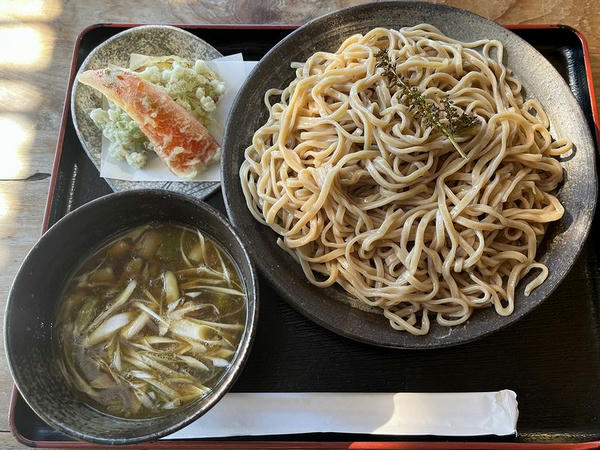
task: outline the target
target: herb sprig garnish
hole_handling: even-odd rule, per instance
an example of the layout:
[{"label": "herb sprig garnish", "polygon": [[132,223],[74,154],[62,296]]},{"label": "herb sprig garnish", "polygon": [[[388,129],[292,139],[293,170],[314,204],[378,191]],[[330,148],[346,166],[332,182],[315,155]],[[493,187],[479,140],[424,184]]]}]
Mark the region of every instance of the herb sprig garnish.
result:
[{"label": "herb sprig garnish", "polygon": [[[376,65],[384,70],[384,76],[387,78],[389,90],[396,88],[400,90],[400,99],[409,109],[415,118],[422,121],[426,127],[432,127],[447,137],[448,139],[463,158],[468,159],[455,139],[456,133],[480,123],[477,118],[460,111],[446,95],[441,101],[443,109],[436,105],[433,101],[429,101],[417,87],[409,86],[396,71],[396,66],[390,59],[389,55],[385,49],[381,49],[377,56],[377,61]],[[444,118],[446,123],[441,123]]]}]

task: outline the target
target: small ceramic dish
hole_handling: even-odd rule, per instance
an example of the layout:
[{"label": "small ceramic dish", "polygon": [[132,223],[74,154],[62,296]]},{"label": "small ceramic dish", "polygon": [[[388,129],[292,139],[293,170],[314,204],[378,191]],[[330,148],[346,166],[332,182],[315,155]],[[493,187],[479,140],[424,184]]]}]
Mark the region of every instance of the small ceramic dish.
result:
[{"label": "small ceramic dish", "polygon": [[[52,427],[74,438],[104,445],[129,444],[157,439],[181,428],[201,416],[214,406],[232,385],[246,361],[255,333],[258,310],[258,289],[256,273],[244,245],[225,218],[210,206],[194,198],[163,190],[135,190],[107,195],[91,202],[68,214],[49,229],[27,255],[12,285],[7,304],[4,327],[5,348],[10,370],[16,385],[24,399],[38,416]],[[139,419],[121,418],[103,413],[85,404],[69,385],[59,369],[55,332],[53,332],[59,305],[66,284],[84,259],[120,232],[151,222],[171,222],[198,229],[215,241],[231,256],[240,274],[246,299],[246,316],[244,329],[235,354],[231,358],[230,364],[210,393],[191,403],[162,416]]]},{"label": "small ceramic dish", "polygon": [[[189,32],[176,27],[163,25],[145,25],[132,28],[113,36],[91,51],[80,67],[77,75],[86,70],[102,68],[111,65],[127,67],[131,53],[155,56],[176,55],[189,60],[211,60],[222,56],[214,47]],[[100,170],[102,139],[102,133],[89,116],[91,110],[102,107],[103,96],[92,88],[80,83],[75,78],[71,96],[71,113],[75,129],[84,149],[97,168]],[[113,179],[105,179],[115,192],[146,188],[159,188],[190,195],[202,199],[217,190],[221,184],[217,182],[201,182],[129,181]]]}]

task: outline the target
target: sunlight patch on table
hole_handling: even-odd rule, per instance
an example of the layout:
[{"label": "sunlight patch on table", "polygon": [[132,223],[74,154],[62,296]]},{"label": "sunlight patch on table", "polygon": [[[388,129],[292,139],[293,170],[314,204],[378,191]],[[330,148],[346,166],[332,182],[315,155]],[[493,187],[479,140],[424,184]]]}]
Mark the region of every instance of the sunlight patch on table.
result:
[{"label": "sunlight patch on table", "polygon": [[8,206],[5,194],[0,194],[0,219],[4,217],[8,214]]},{"label": "sunlight patch on table", "polygon": [[31,71],[45,69],[50,63],[54,45],[55,35],[51,28],[45,25],[37,24],[29,25],[5,25],[0,28],[0,68],[9,68],[15,70]]},{"label": "sunlight patch on table", "polygon": [[35,129],[32,123],[24,115],[10,114],[0,115],[0,138],[2,142],[0,149],[0,179],[16,179],[24,176],[25,174],[27,163],[24,159],[30,148],[35,134]]},{"label": "sunlight patch on table", "polygon": [[25,112],[34,111],[42,105],[42,92],[35,86],[24,81],[17,81],[0,79],[0,111],[7,112]]},{"label": "sunlight patch on table", "polygon": [[60,0],[2,0],[0,3],[0,18],[3,20],[17,19],[24,20],[31,20],[50,21],[58,17],[62,11],[62,6]]}]

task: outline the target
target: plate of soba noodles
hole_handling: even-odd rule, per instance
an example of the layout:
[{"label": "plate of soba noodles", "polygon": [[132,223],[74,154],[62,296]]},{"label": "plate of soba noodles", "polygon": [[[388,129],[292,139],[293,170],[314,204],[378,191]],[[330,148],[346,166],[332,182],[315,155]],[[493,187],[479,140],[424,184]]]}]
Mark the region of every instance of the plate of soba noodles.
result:
[{"label": "plate of soba noodles", "polygon": [[223,143],[222,176],[224,197],[230,219],[263,274],[291,305],[315,322],[346,337],[381,346],[411,349],[444,347],[474,340],[515,322],[548,298],[571,269],[588,233],[596,204],[595,146],[584,115],[561,75],[528,43],[496,23],[470,13],[442,5],[416,2],[389,3],[354,6],[316,19],[286,37],[265,56],[249,76],[232,109]]}]

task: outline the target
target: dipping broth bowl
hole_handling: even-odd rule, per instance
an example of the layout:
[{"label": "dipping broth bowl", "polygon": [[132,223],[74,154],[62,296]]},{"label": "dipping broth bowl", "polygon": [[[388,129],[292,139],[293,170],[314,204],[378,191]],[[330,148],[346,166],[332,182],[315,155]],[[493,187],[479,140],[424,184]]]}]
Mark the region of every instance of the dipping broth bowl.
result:
[{"label": "dipping broth bowl", "polygon": [[[46,232],[29,252],[17,274],[10,291],[5,316],[4,332],[6,353],[11,373],[18,389],[25,400],[37,415],[54,428],[77,439],[105,445],[137,443],[157,439],[178,430],[204,414],[229,390],[247,359],[256,329],[258,306],[258,289],[256,273],[245,247],[223,215],[207,204],[188,196],[162,190],[134,190],[107,195],[87,203],[62,218]],[[103,413],[86,405],[68,384],[58,366],[59,354],[56,347],[54,324],[65,286],[83,261],[121,232],[150,222],[170,222],[199,229],[227,251],[236,265],[243,283],[246,301],[246,321],[239,345],[229,367],[210,393],[196,401],[158,417],[139,419],[121,418]]]}]

